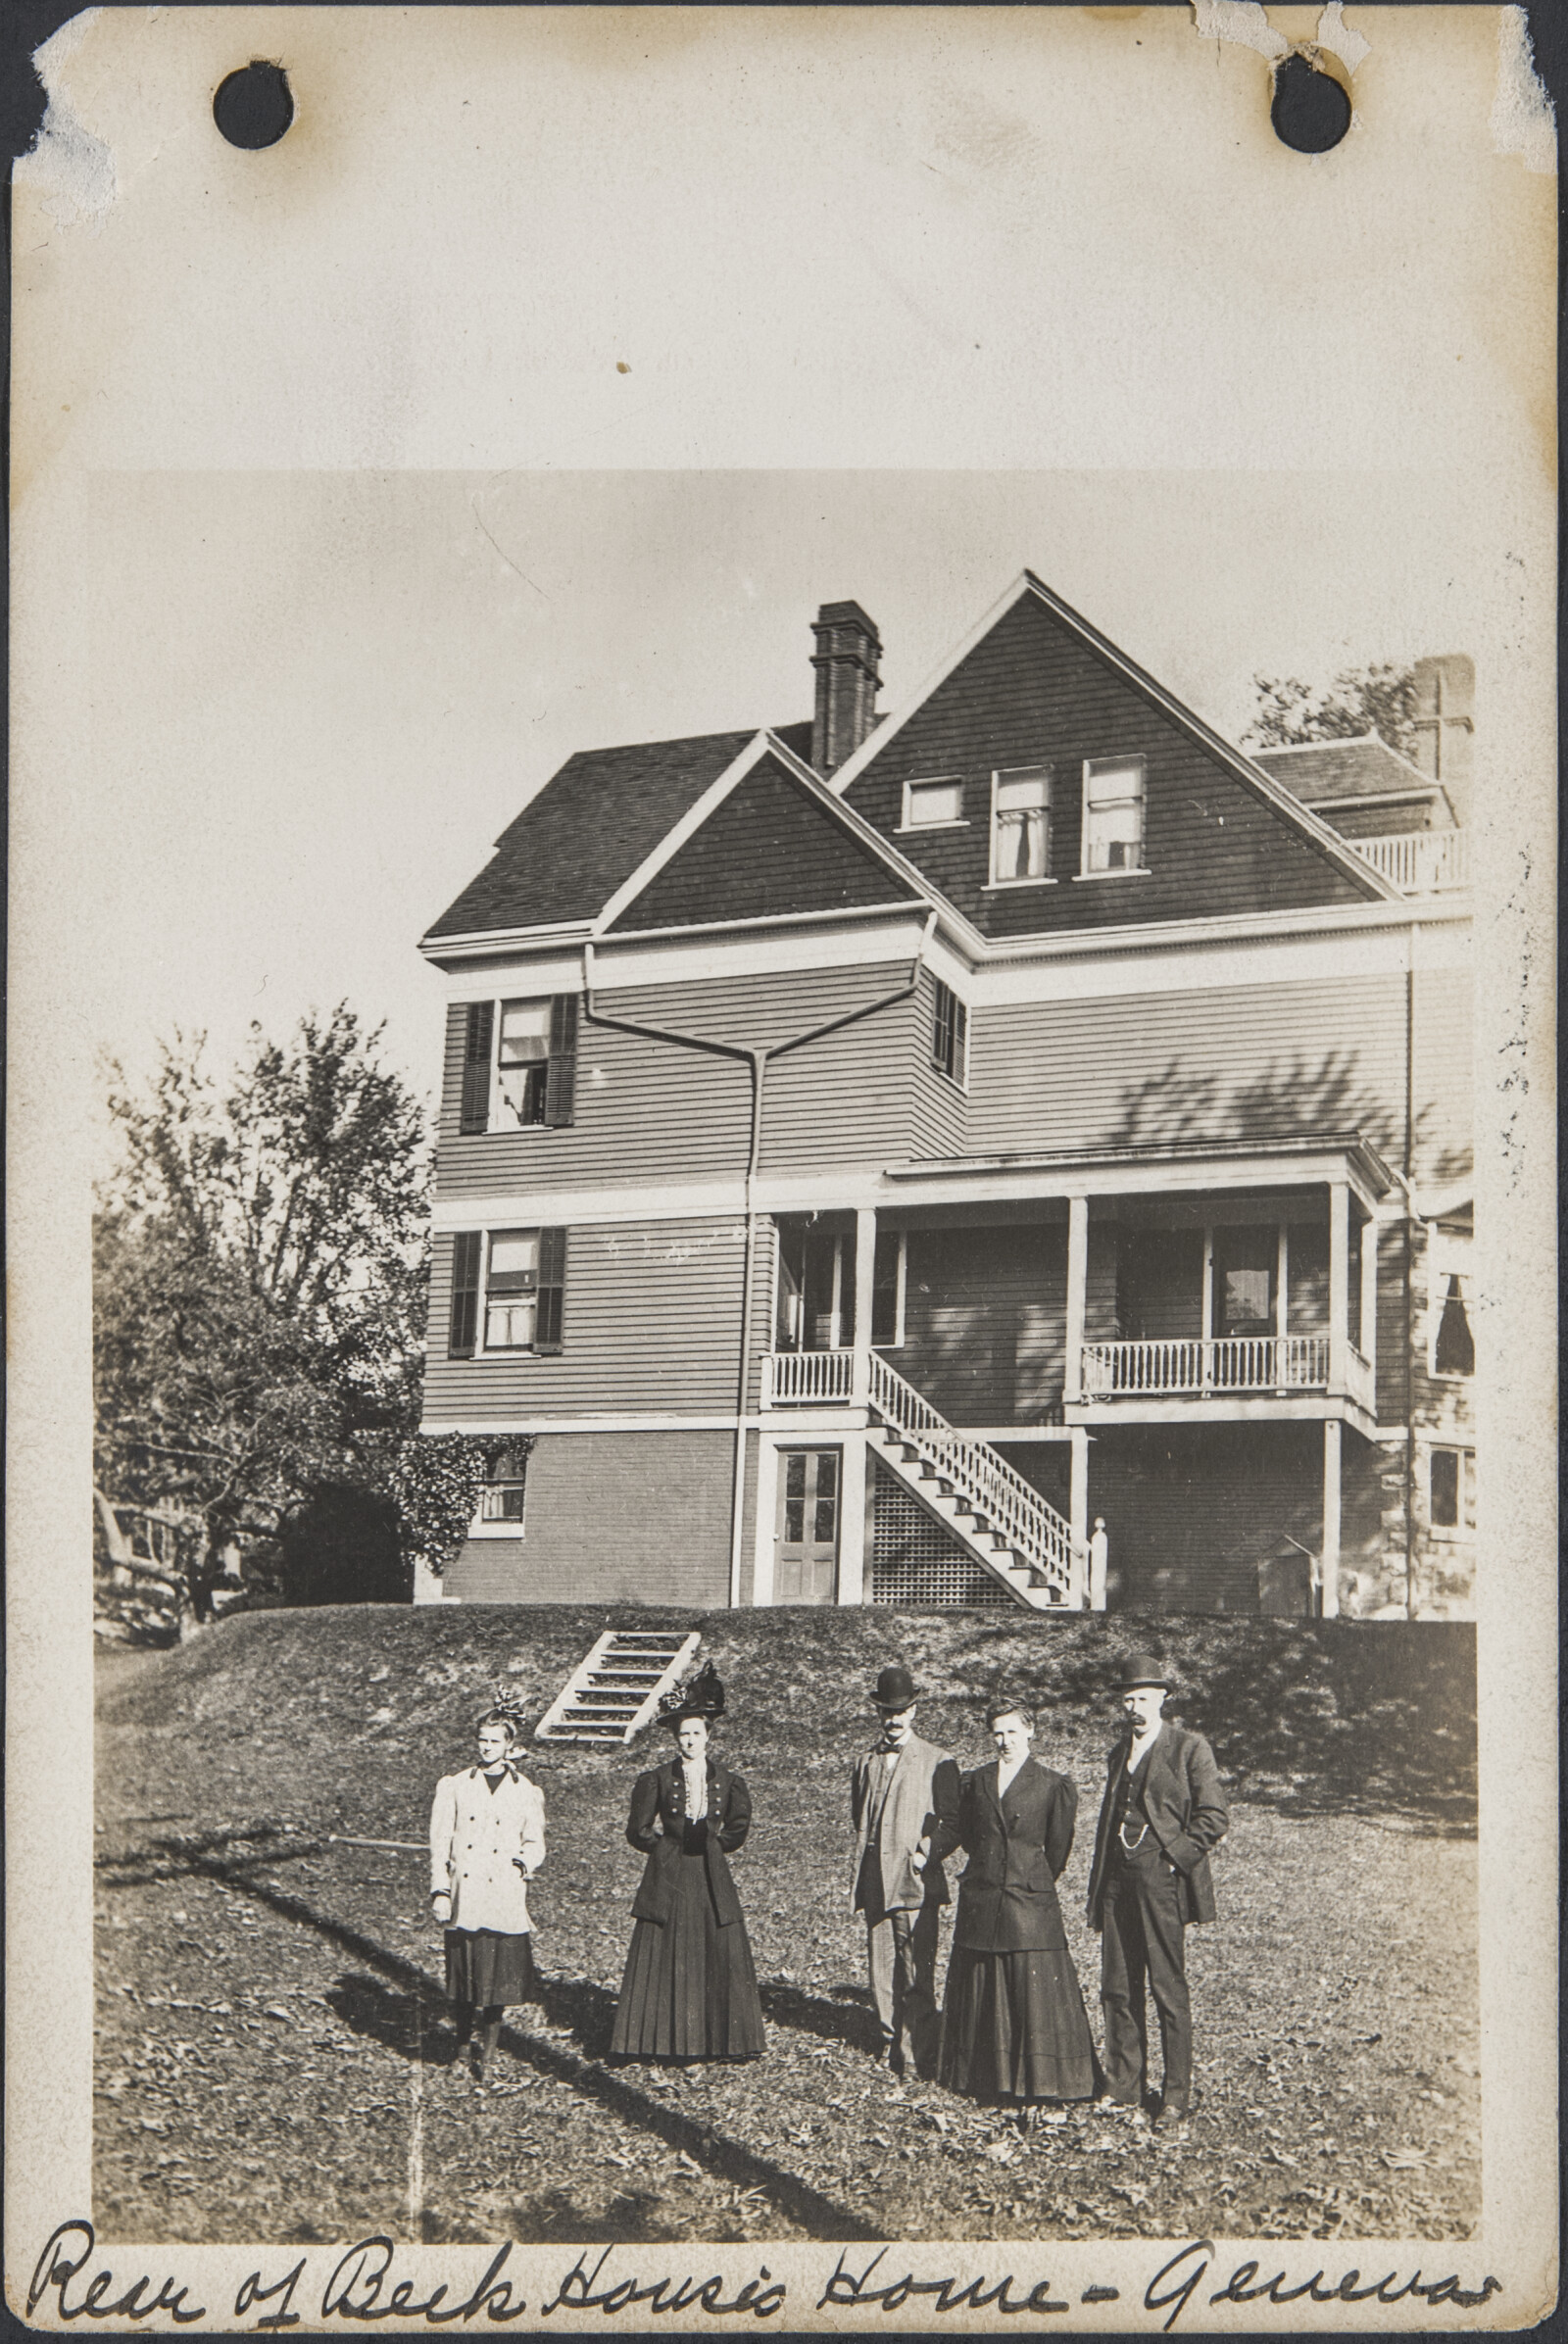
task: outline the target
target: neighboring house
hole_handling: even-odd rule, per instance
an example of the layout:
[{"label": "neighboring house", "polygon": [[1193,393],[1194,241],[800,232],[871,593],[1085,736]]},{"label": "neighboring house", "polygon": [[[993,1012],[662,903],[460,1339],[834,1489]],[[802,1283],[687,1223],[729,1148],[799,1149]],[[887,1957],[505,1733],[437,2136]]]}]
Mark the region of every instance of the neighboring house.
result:
[{"label": "neighboring house", "polygon": [[1457,1615],[1471,1603],[1475,1469],[1470,1412],[1468,899],[1444,874],[1390,875],[1349,823],[1380,800],[1378,837],[1399,835],[1406,804],[1453,836],[1446,786],[1371,742],[1244,757],[1027,572],[901,713],[877,721],[878,633],[856,603],[827,605],[817,617],[813,722],[578,754],[532,800],[421,947],[449,986],[425,1429],[485,1432],[501,1443],[478,1518],[442,1589],[463,1601],[858,1602]]}]

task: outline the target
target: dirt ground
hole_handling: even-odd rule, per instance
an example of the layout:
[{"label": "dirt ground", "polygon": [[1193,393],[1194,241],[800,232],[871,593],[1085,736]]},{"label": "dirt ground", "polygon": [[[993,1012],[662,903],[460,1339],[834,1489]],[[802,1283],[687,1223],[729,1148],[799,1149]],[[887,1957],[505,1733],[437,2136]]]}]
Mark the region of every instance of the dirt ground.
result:
[{"label": "dirt ground", "polygon": [[[972,1615],[859,1616],[829,1638],[818,1615],[729,1615],[703,1628],[734,1691],[721,1755],[748,1775],[759,1824],[735,1866],[770,2025],[767,2056],[751,2067],[677,2071],[604,2062],[641,1862],[621,1836],[630,1781],[663,1746],[612,1754],[538,1746],[524,1761],[546,1796],[551,1855],[531,1899],[543,1998],[512,2015],[486,2087],[454,2066],[421,1858],[330,1845],[330,1831],[419,1839],[436,1775],[465,1760],[474,1705],[506,1670],[547,1692],[590,1639],[586,1614],[279,1614],[230,1622],[175,1654],[107,1656],[101,1679],[95,2224],[104,2239],[328,2240],[369,2232],[462,2241],[1198,2235],[1461,2238],[1480,2214],[1475,1844],[1464,1829],[1469,1742],[1463,1718],[1432,1675],[1439,1646],[1383,1647],[1372,1682],[1365,1648],[1281,1639],[1275,1623],[1218,1623],[1163,1641],[1194,1686],[1184,1715],[1199,1724],[1199,1681],[1247,1674],[1312,1687],[1284,1762],[1246,1783],[1216,1866],[1219,1923],[1189,1933],[1200,2102],[1183,2142],[1084,2112],[1022,2140],[1008,2121],[925,2084],[902,2088],[872,2063],[861,1934],[849,1910],[848,1762],[868,1737],[863,1685],[894,1651],[951,1693],[921,1716],[970,1765],[986,1754],[969,1680],[1000,1668],[1046,1703],[1040,1754],[1076,1775],[1084,1810],[1061,1899],[1096,2031],[1099,1948],[1081,1919],[1098,1780],[1112,1720],[1085,1706],[1077,1667],[1104,1681],[1103,1631],[1043,1644]],[[1377,1744],[1384,1788],[1348,1811],[1334,1778],[1353,1744],[1363,1784]],[[1412,1742],[1411,1686],[1447,1754],[1413,1745],[1402,1776],[1391,1721]]]}]

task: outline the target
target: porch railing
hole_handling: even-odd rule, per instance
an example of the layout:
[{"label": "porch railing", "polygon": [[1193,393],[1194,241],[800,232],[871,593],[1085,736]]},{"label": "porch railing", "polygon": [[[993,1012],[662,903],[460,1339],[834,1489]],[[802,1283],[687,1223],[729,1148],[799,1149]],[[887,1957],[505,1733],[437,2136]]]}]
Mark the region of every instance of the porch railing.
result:
[{"label": "porch railing", "polygon": [[848,1403],[852,1395],[854,1351],[848,1348],[766,1353],[764,1405]]},{"label": "porch railing", "polygon": [[869,1401],[875,1414],[1027,1565],[1044,1580],[1050,1592],[1063,1603],[1083,1603],[1085,1549],[1075,1549],[1068,1522],[987,1442],[957,1431],[877,1352],[871,1352]]},{"label": "porch railing", "polygon": [[1329,1380],[1330,1339],[1326,1333],[1281,1337],[1238,1337],[1095,1343],[1083,1346],[1083,1387],[1086,1397],[1247,1392],[1291,1392],[1326,1386]]},{"label": "porch railing", "polygon": [[1469,884],[1468,832],[1462,829],[1393,834],[1347,840],[1348,845],[1391,884],[1406,895],[1460,890]]}]

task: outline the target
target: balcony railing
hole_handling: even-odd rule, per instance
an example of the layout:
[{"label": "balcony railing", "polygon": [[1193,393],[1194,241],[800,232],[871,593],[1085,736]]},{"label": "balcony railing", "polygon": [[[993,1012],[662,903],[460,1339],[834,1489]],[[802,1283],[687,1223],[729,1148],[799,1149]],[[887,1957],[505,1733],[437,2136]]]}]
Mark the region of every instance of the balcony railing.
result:
[{"label": "balcony railing", "polygon": [[1328,1386],[1330,1340],[1326,1333],[1281,1337],[1238,1337],[1096,1343],[1083,1345],[1083,1388],[1086,1398],[1214,1392],[1287,1392]]},{"label": "balcony railing", "polygon": [[769,1353],[764,1358],[763,1404],[772,1406],[798,1404],[847,1404],[852,1396],[854,1350],[847,1348]]},{"label": "balcony railing", "polygon": [[1402,894],[1423,894],[1462,889],[1469,884],[1468,833],[1462,829],[1443,831],[1413,832],[1346,840],[1348,846]]}]

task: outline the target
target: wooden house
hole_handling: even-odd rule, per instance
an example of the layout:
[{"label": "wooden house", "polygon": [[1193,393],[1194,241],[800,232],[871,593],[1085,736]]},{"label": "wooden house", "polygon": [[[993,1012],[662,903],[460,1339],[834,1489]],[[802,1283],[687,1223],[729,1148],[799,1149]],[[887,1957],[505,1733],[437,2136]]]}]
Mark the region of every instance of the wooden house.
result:
[{"label": "wooden house", "polygon": [[1468,783],[1468,662],[1438,661],[1430,774],[1371,742],[1246,757],[1028,572],[899,712],[878,720],[878,630],[853,601],[817,615],[811,722],[576,754],[531,801],[421,946],[449,990],[424,1429],[482,1432],[497,1444],[478,1519],[436,1593],[472,1602],[862,1603],[1462,1616],[1473,1590],[1475,1454],[1471,1419],[1468,900],[1457,847],[1400,860],[1389,838],[1457,836],[1455,765]]}]

